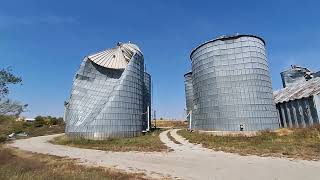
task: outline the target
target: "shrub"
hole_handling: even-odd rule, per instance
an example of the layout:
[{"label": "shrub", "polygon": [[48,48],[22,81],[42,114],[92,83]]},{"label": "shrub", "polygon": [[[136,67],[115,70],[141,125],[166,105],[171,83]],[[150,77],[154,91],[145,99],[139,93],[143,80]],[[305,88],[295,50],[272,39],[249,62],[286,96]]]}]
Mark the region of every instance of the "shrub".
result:
[{"label": "shrub", "polygon": [[34,123],[33,121],[34,127],[41,127],[46,124],[45,123],[44,117],[40,116],[37,116],[35,119]]},{"label": "shrub", "polygon": [[60,117],[60,118],[53,117],[49,116],[37,116],[35,119],[34,126],[36,127],[40,127],[44,125],[49,125],[47,126],[54,125],[63,125],[64,123],[63,118]]},{"label": "shrub", "polygon": [[2,143],[6,141],[7,139],[8,138],[4,135],[0,135],[0,143]]}]

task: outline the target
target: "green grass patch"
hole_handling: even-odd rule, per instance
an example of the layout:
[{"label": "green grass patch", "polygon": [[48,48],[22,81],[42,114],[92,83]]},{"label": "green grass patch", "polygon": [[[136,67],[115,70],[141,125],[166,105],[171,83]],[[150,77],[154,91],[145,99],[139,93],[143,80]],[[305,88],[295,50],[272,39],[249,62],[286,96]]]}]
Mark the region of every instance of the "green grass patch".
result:
[{"label": "green grass patch", "polygon": [[57,137],[50,142],[54,144],[73,146],[72,147],[86,148],[89,149],[95,149],[107,151],[118,151],[122,152],[127,151],[136,151],[151,152],[155,152],[166,151],[167,147],[162,143],[159,137],[159,135],[161,131],[159,130],[155,130],[155,131],[147,133],[147,134],[141,136],[129,138],[112,138],[105,140],[99,140],[77,139],[70,139],[66,136],[61,136]]},{"label": "green grass patch", "polygon": [[261,132],[256,136],[251,137],[241,136],[217,136],[205,134],[201,134],[197,132],[193,132],[191,133],[186,130],[181,130],[177,133],[189,140],[189,142],[194,143],[201,144],[205,147],[211,149],[234,153],[238,153],[242,155],[277,156],[275,157],[283,156],[293,158],[311,160],[320,160],[320,126],[314,126],[309,128],[289,129],[283,129],[275,132],[265,131]]}]

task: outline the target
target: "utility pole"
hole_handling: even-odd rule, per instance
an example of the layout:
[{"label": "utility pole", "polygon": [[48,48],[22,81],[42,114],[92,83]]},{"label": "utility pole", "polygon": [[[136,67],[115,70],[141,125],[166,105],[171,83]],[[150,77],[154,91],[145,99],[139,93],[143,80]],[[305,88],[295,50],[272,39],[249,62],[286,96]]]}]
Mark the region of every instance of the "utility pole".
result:
[{"label": "utility pole", "polygon": [[156,111],[154,109],[154,114],[153,115],[155,123],[155,130],[156,128]]},{"label": "utility pole", "polygon": [[148,106],[147,109],[147,122],[148,120],[147,125],[147,131],[150,131],[150,125],[151,121],[150,114],[150,106]]}]

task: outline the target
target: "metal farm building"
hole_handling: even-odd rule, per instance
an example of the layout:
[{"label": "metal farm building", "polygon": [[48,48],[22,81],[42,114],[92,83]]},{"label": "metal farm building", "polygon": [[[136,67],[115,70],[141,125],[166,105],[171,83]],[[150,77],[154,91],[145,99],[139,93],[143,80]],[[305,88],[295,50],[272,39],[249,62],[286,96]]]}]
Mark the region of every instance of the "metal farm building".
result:
[{"label": "metal farm building", "polygon": [[90,139],[103,139],[111,137],[130,137],[138,135],[147,128],[147,108],[151,103],[150,88],[151,76],[144,72],[144,58],[139,48],[135,44],[127,43],[118,43],[116,47],[99,52],[85,57],[74,79],[71,94],[69,101],[65,103],[65,108],[66,134],[70,137],[78,138],[79,137]]},{"label": "metal farm building", "polygon": [[320,72],[313,72],[307,68],[299,66],[294,65],[289,69],[283,72],[281,72],[281,76],[284,87],[281,89],[274,92],[274,97],[279,116],[280,122],[281,127],[306,127],[314,125],[320,123]]},{"label": "metal farm building", "polygon": [[190,56],[192,65],[192,72],[193,100],[191,128],[196,130],[215,131],[255,131],[269,129],[273,130],[279,127],[277,112],[273,98],[272,88],[267,59],[264,40],[259,37],[251,35],[236,35],[234,36],[223,36],[213,40],[204,43],[193,50]]}]

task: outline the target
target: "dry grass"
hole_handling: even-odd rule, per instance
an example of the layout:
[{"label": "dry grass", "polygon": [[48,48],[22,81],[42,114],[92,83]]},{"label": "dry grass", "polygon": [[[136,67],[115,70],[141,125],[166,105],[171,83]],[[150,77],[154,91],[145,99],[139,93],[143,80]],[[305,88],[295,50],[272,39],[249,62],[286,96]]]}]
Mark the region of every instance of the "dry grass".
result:
[{"label": "dry grass", "polygon": [[[61,158],[54,156],[35,154],[20,151],[7,148],[0,144],[0,179],[7,180],[44,180],[42,179],[51,180],[88,179],[98,180],[103,179],[118,179],[122,180],[131,179],[136,179],[138,180],[143,179],[144,174],[130,174],[112,169],[102,168],[94,168],[78,165],[76,165],[75,161],[70,159]],[[7,135],[16,132],[27,132],[30,137],[37,136],[61,133],[64,133],[64,125],[54,125],[52,126],[44,125],[40,127],[36,127],[33,123],[15,121],[14,117],[6,116],[0,116],[0,142],[4,143],[7,142]]]},{"label": "dry grass", "polygon": [[33,154],[1,147],[0,148],[0,179],[7,180],[44,180],[42,179],[51,180],[68,180],[73,179],[82,180],[88,179],[92,180],[111,179],[125,180],[130,179],[142,180],[144,175],[140,173],[135,174],[131,174],[114,170],[115,169],[99,168],[93,168],[75,164],[74,160],[52,156],[47,155]]},{"label": "dry grass", "polygon": [[56,137],[55,139],[51,141],[51,143],[76,147],[91,149],[95,149],[107,151],[119,151],[117,152],[133,151],[154,152],[167,151],[168,149],[161,141],[159,137],[160,130],[155,130],[155,131],[144,134],[146,135],[130,138],[122,138],[103,140],[98,140],[76,139],[69,139],[65,136]]},{"label": "dry grass", "polygon": [[179,134],[187,139],[193,143],[200,143],[205,147],[210,148],[215,150],[219,150],[227,152],[238,153],[242,155],[276,156],[277,157],[286,157],[298,159],[313,160],[320,160],[320,126],[315,126],[310,128],[298,129],[284,129],[278,130],[274,132],[264,131],[259,133],[259,135],[251,137],[239,136],[215,136],[211,135],[203,134],[196,132],[191,133],[185,130],[178,131],[178,135]]},{"label": "dry grass", "polygon": [[46,125],[44,125],[40,127],[35,127],[33,122],[29,122],[15,121],[15,118],[11,116],[6,116],[0,115],[0,144],[1,142],[3,143],[8,140],[7,137],[9,134],[14,133],[23,132],[27,132],[31,138],[32,137],[46,135],[61,133],[63,133],[65,129],[65,127],[63,124],[50,126]]},{"label": "dry grass", "polygon": [[155,124],[158,129],[158,127],[161,128],[186,128],[188,126],[188,122],[184,121],[176,120],[153,120],[152,122],[152,126],[155,126]]}]

